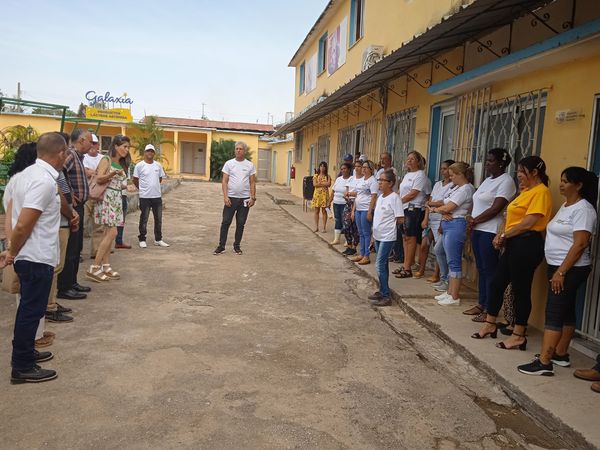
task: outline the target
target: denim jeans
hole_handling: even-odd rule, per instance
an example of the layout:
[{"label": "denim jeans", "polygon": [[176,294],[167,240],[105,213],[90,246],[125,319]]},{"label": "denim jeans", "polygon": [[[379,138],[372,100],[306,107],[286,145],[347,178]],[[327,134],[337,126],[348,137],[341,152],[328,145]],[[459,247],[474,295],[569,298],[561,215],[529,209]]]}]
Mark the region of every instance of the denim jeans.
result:
[{"label": "denim jeans", "polygon": [[596,362],[597,362],[595,366],[594,367],[595,370],[600,371],[600,354],[598,354],[596,358]]},{"label": "denim jeans", "polygon": [[17,310],[14,328],[12,360],[12,367],[17,370],[30,370],[35,365],[34,350],[35,335],[40,320],[45,314],[53,278],[54,268],[50,265],[21,260],[14,263],[14,270],[19,278],[21,299]]},{"label": "denim jeans", "polygon": [[487,312],[488,299],[492,280],[498,264],[499,256],[499,252],[494,248],[492,244],[495,234],[489,232],[474,230],[472,234],[472,246],[479,278],[478,284],[479,296],[479,305]]},{"label": "denim jeans", "polygon": [[337,204],[333,203],[333,208],[335,223],[335,230],[337,230],[341,231],[343,228],[343,215],[344,209],[346,205],[344,204]]},{"label": "denim jeans", "polygon": [[376,257],[376,270],[379,280],[380,287],[379,291],[383,297],[390,297],[389,282],[389,257],[393,247],[395,245],[395,241],[375,241]]},{"label": "denim jeans", "polygon": [[147,224],[151,208],[154,221],[154,234],[155,242],[162,241],[162,198],[139,198],[139,205],[141,212],[139,222],[139,233],[138,237],[139,241],[146,241],[147,228]]},{"label": "denim jeans", "polygon": [[466,238],[466,220],[463,218],[455,218],[450,221],[444,221],[443,226],[443,231],[444,247],[448,264],[449,272],[449,276],[453,278],[462,278],[462,257],[464,245]]},{"label": "denim jeans", "polygon": [[371,231],[372,223],[367,220],[368,211],[355,211],[355,217],[358,228],[360,239],[360,255],[368,257],[370,254],[369,250],[371,237]]},{"label": "denim jeans", "polygon": [[230,197],[231,205],[230,207],[224,206],[221,226],[220,231],[220,237],[219,246],[224,248],[226,244],[228,235],[229,226],[231,225],[234,215],[236,219],[236,229],[235,234],[234,247],[239,247],[242,239],[245,223],[247,219],[250,207],[244,206],[244,201],[249,200],[246,198],[236,198]]},{"label": "denim jeans", "polygon": [[434,249],[436,260],[440,269],[440,280],[447,282],[448,280],[448,274],[449,270],[448,265],[445,248],[444,247],[444,235],[437,234]]},{"label": "denim jeans", "polygon": [[[124,223],[123,226],[117,226],[117,235],[115,240],[116,244],[123,244],[123,241]],[[122,200],[123,216],[124,220],[127,213],[128,205],[128,197],[125,195],[122,196]]]}]

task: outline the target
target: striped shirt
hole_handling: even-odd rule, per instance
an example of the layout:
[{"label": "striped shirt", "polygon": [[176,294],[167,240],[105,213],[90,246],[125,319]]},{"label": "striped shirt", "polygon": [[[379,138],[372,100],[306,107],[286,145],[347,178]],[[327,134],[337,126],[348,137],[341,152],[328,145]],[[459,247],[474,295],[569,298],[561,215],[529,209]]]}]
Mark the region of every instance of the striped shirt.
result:
[{"label": "striped shirt", "polygon": [[64,167],[72,195],[72,199],[74,206],[81,205],[88,199],[89,193],[89,188],[84,166],[83,165],[83,155],[81,155],[72,147],[70,147],[67,152],[67,156],[65,162]]}]

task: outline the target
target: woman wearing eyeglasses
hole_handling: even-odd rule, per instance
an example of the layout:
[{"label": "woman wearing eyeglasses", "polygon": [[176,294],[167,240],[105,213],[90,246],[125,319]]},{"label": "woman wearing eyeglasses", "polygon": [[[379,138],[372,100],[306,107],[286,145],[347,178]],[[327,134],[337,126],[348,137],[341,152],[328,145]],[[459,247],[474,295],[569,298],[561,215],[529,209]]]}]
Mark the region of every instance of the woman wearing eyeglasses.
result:
[{"label": "woman wearing eyeglasses", "polygon": [[520,193],[508,206],[504,231],[496,236],[493,243],[496,248],[503,251],[490,287],[486,320],[478,332],[473,334],[471,338],[482,339],[489,335],[494,339],[497,335],[496,319],[503,302],[503,293],[511,282],[515,303],[515,325],[512,335],[505,341],[497,344],[497,348],[526,350],[527,343],[526,330],[531,308],[531,287],[535,271],[544,258],[544,239],[543,234],[552,214],[552,198],[548,185],[549,181],[545,163],[539,156],[528,156],[519,161],[517,175],[519,183]]},{"label": "woman wearing eyeglasses", "polygon": [[391,297],[388,283],[389,281],[389,255],[395,243],[397,235],[397,224],[401,224],[404,219],[404,211],[402,203],[399,196],[393,190],[396,180],[393,170],[388,169],[379,174],[378,184],[381,195],[377,198],[373,223],[373,236],[375,240],[376,255],[376,270],[379,281],[380,289],[368,298],[374,306],[387,306],[391,305]]},{"label": "woman wearing eyeglasses", "polygon": [[353,207],[353,219],[357,224],[360,237],[360,254],[351,259],[355,262],[361,265],[370,264],[370,251],[371,229],[373,218],[373,212],[377,198],[378,192],[378,184],[374,176],[375,167],[372,161],[368,160],[363,163],[362,168],[363,178],[357,182],[355,190],[355,201]]}]

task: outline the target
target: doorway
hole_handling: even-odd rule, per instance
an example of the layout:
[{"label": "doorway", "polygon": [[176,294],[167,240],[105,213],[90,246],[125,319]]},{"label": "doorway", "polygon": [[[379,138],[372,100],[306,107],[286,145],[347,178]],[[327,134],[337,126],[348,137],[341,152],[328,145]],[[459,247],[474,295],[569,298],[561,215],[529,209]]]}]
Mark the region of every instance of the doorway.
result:
[{"label": "doorway", "polygon": [[205,175],[206,165],[206,143],[192,142],[180,142],[181,154],[181,172],[200,175]]},{"label": "doorway", "polygon": [[257,179],[260,181],[271,181],[271,165],[272,151],[269,149],[258,149],[258,160]]}]

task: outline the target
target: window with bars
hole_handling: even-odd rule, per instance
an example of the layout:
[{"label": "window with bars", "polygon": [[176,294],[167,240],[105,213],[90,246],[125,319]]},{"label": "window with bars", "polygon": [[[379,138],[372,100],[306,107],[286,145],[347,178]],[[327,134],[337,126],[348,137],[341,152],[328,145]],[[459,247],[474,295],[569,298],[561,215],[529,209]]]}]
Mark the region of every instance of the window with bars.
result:
[{"label": "window with bars", "polygon": [[351,154],[353,157],[364,152],[365,130],[365,124],[358,124],[358,125],[347,127],[339,130],[338,135],[338,142],[337,163],[339,167],[342,164],[344,155]]},{"label": "window with bars", "polygon": [[295,163],[300,163],[302,160],[303,137],[303,131],[299,131],[294,134],[295,149],[294,150],[294,159]]},{"label": "window with bars", "polygon": [[392,155],[393,166],[395,167],[399,175],[404,173],[404,164],[408,153],[414,149],[416,130],[416,108],[411,108],[388,115],[386,121],[387,134],[386,139],[386,151]]},{"label": "window with bars", "polygon": [[319,136],[317,146],[317,155],[316,168],[324,160],[329,166],[329,157],[330,139],[329,135],[323,135]]}]

